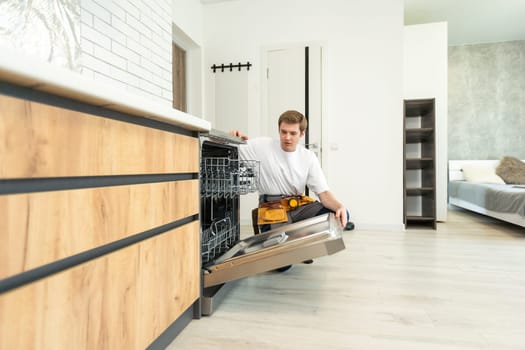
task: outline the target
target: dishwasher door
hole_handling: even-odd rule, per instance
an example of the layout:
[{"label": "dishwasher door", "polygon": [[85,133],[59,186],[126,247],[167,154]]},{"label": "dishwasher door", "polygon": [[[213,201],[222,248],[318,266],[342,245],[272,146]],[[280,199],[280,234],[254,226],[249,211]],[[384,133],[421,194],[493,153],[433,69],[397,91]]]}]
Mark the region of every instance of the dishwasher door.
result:
[{"label": "dishwasher door", "polygon": [[271,270],[288,265],[323,256],[330,255],[345,249],[342,237],[342,229],[332,213],[318,216],[292,224],[282,226],[262,234],[252,236],[240,241],[228,251],[213,261],[212,265],[204,266],[204,288],[209,287]]}]

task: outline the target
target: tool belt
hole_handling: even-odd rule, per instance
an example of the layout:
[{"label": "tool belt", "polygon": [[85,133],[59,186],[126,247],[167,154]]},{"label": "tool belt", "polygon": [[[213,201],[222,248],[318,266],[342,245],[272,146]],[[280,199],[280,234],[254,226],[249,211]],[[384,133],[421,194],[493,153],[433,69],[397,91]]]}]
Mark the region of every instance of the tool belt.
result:
[{"label": "tool belt", "polygon": [[303,195],[294,196],[284,197],[278,200],[271,201],[265,202],[260,204],[258,208],[258,225],[281,223],[288,221],[288,212],[296,209],[301,206],[311,203],[316,202],[313,198]]}]

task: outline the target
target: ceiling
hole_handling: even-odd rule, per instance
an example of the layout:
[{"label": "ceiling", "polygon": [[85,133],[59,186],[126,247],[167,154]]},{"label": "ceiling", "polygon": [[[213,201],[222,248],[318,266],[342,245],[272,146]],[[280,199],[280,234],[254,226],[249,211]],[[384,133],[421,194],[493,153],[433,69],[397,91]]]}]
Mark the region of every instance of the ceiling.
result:
[{"label": "ceiling", "polygon": [[[404,0],[405,6],[405,24],[418,24],[447,21],[449,45],[454,46],[458,45],[521,40],[525,40],[525,0]],[[199,0],[204,4],[208,4],[232,0]]]},{"label": "ceiling", "polygon": [[448,22],[448,37],[450,46],[469,44],[496,42],[519,40],[525,40],[525,0],[405,0],[405,24],[419,24],[444,21]]},{"label": "ceiling", "polygon": [[203,4],[209,4],[222,2],[231,1],[233,0],[201,0],[199,1]]}]

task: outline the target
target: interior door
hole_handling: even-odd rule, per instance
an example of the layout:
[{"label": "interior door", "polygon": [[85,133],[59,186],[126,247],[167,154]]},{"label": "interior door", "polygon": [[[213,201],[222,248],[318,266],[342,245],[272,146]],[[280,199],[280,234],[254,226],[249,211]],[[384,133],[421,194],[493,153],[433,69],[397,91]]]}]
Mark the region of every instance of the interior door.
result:
[{"label": "interior door", "polygon": [[263,234],[255,235],[240,241],[227,252],[215,260],[212,264],[204,267],[204,288],[210,287],[284,266],[301,262],[305,260],[333,254],[346,248],[342,238],[342,229],[332,213],[318,216],[274,229]]},{"label": "interior door", "polygon": [[267,70],[266,74],[267,82],[267,98],[266,135],[272,137],[278,137],[278,118],[285,110],[296,109],[307,117],[309,124],[306,135],[301,141],[308,148],[314,151],[322,164],[322,134],[321,95],[321,78],[322,50],[319,45],[308,45],[276,49],[267,51]]}]

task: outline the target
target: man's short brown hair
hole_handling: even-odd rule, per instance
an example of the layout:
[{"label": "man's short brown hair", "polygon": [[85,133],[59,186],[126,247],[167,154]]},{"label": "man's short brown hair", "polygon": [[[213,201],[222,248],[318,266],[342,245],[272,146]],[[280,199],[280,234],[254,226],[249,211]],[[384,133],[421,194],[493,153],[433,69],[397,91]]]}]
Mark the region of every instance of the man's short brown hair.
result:
[{"label": "man's short brown hair", "polygon": [[307,125],[307,120],[303,114],[295,110],[288,110],[281,114],[278,121],[278,127],[284,122],[288,124],[299,124],[300,130],[302,132],[306,131]]}]

